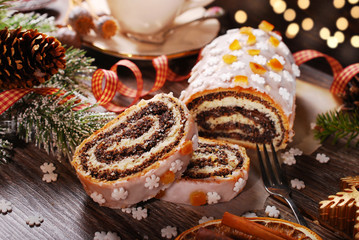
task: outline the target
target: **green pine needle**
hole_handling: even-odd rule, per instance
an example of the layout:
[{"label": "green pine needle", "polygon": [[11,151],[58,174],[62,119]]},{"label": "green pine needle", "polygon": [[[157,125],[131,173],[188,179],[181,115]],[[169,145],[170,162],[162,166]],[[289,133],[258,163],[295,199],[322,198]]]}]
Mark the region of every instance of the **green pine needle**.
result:
[{"label": "green pine needle", "polygon": [[359,135],[359,110],[356,110],[352,112],[336,111],[331,111],[318,115],[316,121],[315,137],[323,142],[323,141],[331,136],[334,138],[333,141],[334,145],[340,139],[346,138],[348,147],[350,143],[356,141],[355,146],[359,146],[359,139],[357,138]]}]

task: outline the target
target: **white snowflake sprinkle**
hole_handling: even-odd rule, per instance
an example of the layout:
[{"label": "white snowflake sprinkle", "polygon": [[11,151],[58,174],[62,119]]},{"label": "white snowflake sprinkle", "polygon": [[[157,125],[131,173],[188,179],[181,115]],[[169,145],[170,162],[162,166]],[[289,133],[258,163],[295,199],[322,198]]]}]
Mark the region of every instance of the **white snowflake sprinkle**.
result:
[{"label": "white snowflake sprinkle", "polygon": [[103,195],[96,192],[92,192],[94,193],[91,193],[90,197],[94,200],[93,201],[97,202],[98,204],[102,204],[106,202],[106,201],[103,196]]},{"label": "white snowflake sprinkle", "polygon": [[95,236],[94,236],[93,240],[118,240],[122,239],[116,234],[118,233],[112,232],[108,232],[102,231],[100,232],[95,232]]},{"label": "white snowflake sprinkle", "polygon": [[300,75],[300,70],[298,66],[294,63],[292,65],[292,69],[294,76],[299,77]]},{"label": "white snowflake sprinkle", "polygon": [[290,94],[286,88],[280,87],[279,90],[279,95],[281,95],[283,99],[288,100],[289,100],[290,96]]},{"label": "white snowflake sprinkle", "polygon": [[281,75],[278,74],[272,71],[269,72],[269,77],[275,81],[276,82],[281,82],[282,78]]},{"label": "white snowflake sprinkle", "polygon": [[290,53],[290,52],[289,48],[286,46],[287,45],[282,42],[281,41],[277,48],[281,50],[284,55],[289,55]]},{"label": "white snowflake sprinkle", "polygon": [[[243,50],[236,50],[234,51],[233,51],[230,53],[238,58],[242,56],[244,52]],[[232,64],[233,66],[233,63]]]},{"label": "white snowflake sprinkle", "polygon": [[268,205],[265,210],[265,213],[270,217],[278,218],[280,214],[280,211],[278,210],[277,209],[275,206],[270,206]]},{"label": "white snowflake sprinkle", "polygon": [[213,48],[217,46],[217,45],[216,41],[213,41],[209,44],[208,44],[206,48],[212,49]]},{"label": "white snowflake sprinkle", "polygon": [[295,156],[301,156],[303,153],[303,151],[297,148],[290,148],[289,151],[289,153],[293,154]]},{"label": "white snowflake sprinkle", "polygon": [[321,163],[327,163],[330,159],[329,157],[324,154],[318,153],[317,152],[316,159],[317,160]]},{"label": "white snowflake sprinkle", "polygon": [[209,76],[213,75],[214,71],[214,67],[208,67],[204,70],[203,75],[205,76]]},{"label": "white snowflake sprinkle", "polygon": [[135,219],[140,220],[146,218],[147,218],[148,214],[147,209],[145,208],[140,207],[136,208],[132,208],[132,217]]},{"label": "white snowflake sprinkle", "polygon": [[283,75],[284,79],[285,79],[289,82],[293,82],[294,80],[293,76],[287,71],[285,70],[283,70]]},{"label": "white snowflake sprinkle", "polygon": [[257,74],[251,74],[251,76],[250,76],[252,81],[256,82],[260,84],[264,84],[265,83],[265,79],[264,78]]},{"label": "white snowflake sprinkle", "polygon": [[281,158],[283,159],[283,163],[289,165],[291,165],[296,164],[296,160],[293,154],[288,151],[289,152],[286,152],[281,154]]},{"label": "white snowflake sprinkle", "polygon": [[40,170],[41,169],[43,173],[50,173],[54,172],[56,168],[53,163],[49,163],[45,162],[44,164],[40,166]]},{"label": "white snowflake sprinkle", "polygon": [[37,213],[35,215],[31,216],[29,216],[26,220],[26,224],[27,224],[31,227],[36,226],[40,226],[41,224],[44,220],[42,216],[43,215],[41,215]]},{"label": "white snowflake sprinkle", "polygon": [[257,217],[257,214],[253,212],[244,212],[246,213],[242,214],[242,217],[250,218]]},{"label": "white snowflake sprinkle", "polygon": [[209,57],[208,61],[208,65],[211,66],[218,64],[220,60],[219,59],[218,57],[212,57],[214,56],[210,57]]},{"label": "white snowflake sprinkle", "polygon": [[146,180],[145,187],[150,189],[150,190],[154,188],[157,188],[159,185],[160,178],[157,176],[153,174],[149,177],[146,177]]},{"label": "white snowflake sprinkle", "polygon": [[226,73],[224,73],[220,75],[220,79],[223,81],[230,81],[232,77],[232,74],[228,72]]},{"label": "white snowflake sprinkle", "polygon": [[294,188],[298,189],[299,190],[305,188],[305,186],[304,181],[300,180],[296,178],[294,179],[292,179],[291,182],[291,187]]},{"label": "white snowflake sprinkle", "polygon": [[260,49],[258,50],[264,50],[262,51],[267,50],[268,50],[268,43],[266,42],[259,42],[257,43],[256,44],[256,48]]},{"label": "white snowflake sprinkle", "polygon": [[231,68],[235,70],[243,69],[245,67],[245,63],[241,62],[242,61],[239,61],[235,62],[231,64]]},{"label": "white snowflake sprinkle", "polygon": [[271,58],[273,59],[277,59],[283,66],[285,64],[285,60],[284,57],[277,54],[276,54]]},{"label": "white snowflake sprinkle", "polygon": [[267,60],[264,56],[260,55],[257,55],[253,56],[253,62],[257,63],[261,65],[265,65],[267,61]]},{"label": "white snowflake sprinkle", "polygon": [[265,33],[263,30],[259,29],[253,29],[252,32],[255,36],[259,37],[264,35]]},{"label": "white snowflake sprinkle", "polygon": [[111,195],[112,198],[116,200],[126,199],[128,196],[128,191],[126,190],[122,187],[120,188],[118,188],[114,189]]},{"label": "white snowflake sprinkle", "polygon": [[199,223],[200,224],[210,221],[214,220],[214,217],[208,217],[204,216],[198,221]]},{"label": "white snowflake sprinkle", "polygon": [[42,180],[48,183],[57,181],[58,174],[57,174],[53,172],[49,173],[45,173],[43,176]]},{"label": "white snowflake sprinkle", "polygon": [[237,182],[236,182],[234,187],[233,190],[233,191],[238,192],[243,189],[246,183],[246,180],[242,179],[244,178],[239,178]]},{"label": "white snowflake sprinkle", "polygon": [[218,202],[221,198],[221,196],[216,192],[208,192],[207,195],[207,200],[208,204],[214,204],[218,203]]},{"label": "white snowflake sprinkle", "polygon": [[169,239],[173,237],[176,237],[177,235],[177,228],[175,227],[169,226],[164,227],[166,228],[161,229],[161,236],[164,237],[168,238]]},{"label": "white snowflake sprinkle", "polygon": [[177,159],[176,161],[171,163],[171,165],[170,172],[171,170],[174,174],[175,173],[181,170],[183,166],[183,162],[181,160]]},{"label": "white snowflake sprinkle", "polygon": [[3,214],[5,214],[12,211],[12,204],[11,202],[4,199],[1,199],[0,202],[0,212]]},{"label": "white snowflake sprinkle", "polygon": [[121,208],[122,212],[130,214],[132,212],[132,208],[122,208],[122,210]]},{"label": "white snowflake sprinkle", "polygon": [[[198,148],[198,135],[196,134],[195,135],[194,134],[192,138],[193,150],[199,149]],[[179,170],[181,170],[180,168]]]}]

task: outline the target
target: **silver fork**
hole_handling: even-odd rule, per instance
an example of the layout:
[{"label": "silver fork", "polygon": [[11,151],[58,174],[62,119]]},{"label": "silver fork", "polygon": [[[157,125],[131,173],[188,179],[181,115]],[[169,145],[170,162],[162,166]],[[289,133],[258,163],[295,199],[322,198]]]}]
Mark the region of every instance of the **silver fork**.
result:
[{"label": "silver fork", "polygon": [[304,225],[302,226],[308,227],[307,223],[292,199],[290,196],[291,190],[287,183],[286,178],[281,169],[276,153],[273,143],[271,143],[271,148],[272,152],[275,171],[273,169],[273,164],[272,164],[267,150],[265,144],[263,144],[263,148],[265,159],[265,163],[264,163],[261,152],[257,143],[257,153],[259,161],[262,174],[263,182],[266,190],[269,194],[283,198],[288,204],[292,210],[299,224]]}]

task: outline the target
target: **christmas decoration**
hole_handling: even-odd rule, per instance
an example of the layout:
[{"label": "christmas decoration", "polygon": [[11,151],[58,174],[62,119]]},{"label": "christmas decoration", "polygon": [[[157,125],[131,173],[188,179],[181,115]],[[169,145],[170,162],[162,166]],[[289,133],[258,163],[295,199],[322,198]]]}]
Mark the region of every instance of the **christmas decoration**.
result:
[{"label": "christmas decoration", "polygon": [[12,31],[6,28],[0,31],[0,35],[1,63],[3,67],[0,70],[0,89],[7,89],[23,87],[23,88],[37,86],[50,78],[53,74],[57,73],[59,68],[61,69],[65,68],[66,62],[64,58],[65,54],[65,49],[58,40],[53,37],[48,37],[47,35],[40,33],[36,30],[31,30],[21,31],[21,27]]},{"label": "christmas decoration", "polygon": [[332,195],[328,197],[328,200],[320,201],[319,206],[320,220],[324,223],[329,225],[353,237],[353,239],[359,239],[359,192],[357,188],[359,187],[359,175],[354,177],[347,177],[341,179],[341,188],[341,192],[336,193],[336,195]]},{"label": "christmas decoration", "polygon": [[80,6],[76,6],[71,9],[69,16],[68,22],[74,30],[80,34],[87,34],[91,31],[90,30],[94,28],[94,22],[93,18],[91,14],[86,8]]}]

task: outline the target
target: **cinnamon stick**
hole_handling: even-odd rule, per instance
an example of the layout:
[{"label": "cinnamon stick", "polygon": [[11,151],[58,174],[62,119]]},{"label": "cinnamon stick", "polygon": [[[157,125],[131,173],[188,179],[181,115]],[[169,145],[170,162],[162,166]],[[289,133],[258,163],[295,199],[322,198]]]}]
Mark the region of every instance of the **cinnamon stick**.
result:
[{"label": "cinnamon stick", "polygon": [[215,232],[215,231],[201,227],[197,232],[195,238],[197,240],[233,240],[233,238],[228,237],[224,235]]},{"label": "cinnamon stick", "polygon": [[225,212],[222,219],[222,224],[238,230],[244,233],[267,240],[295,240],[291,237],[285,235],[279,232],[262,225],[249,220],[243,217],[241,217]]}]

